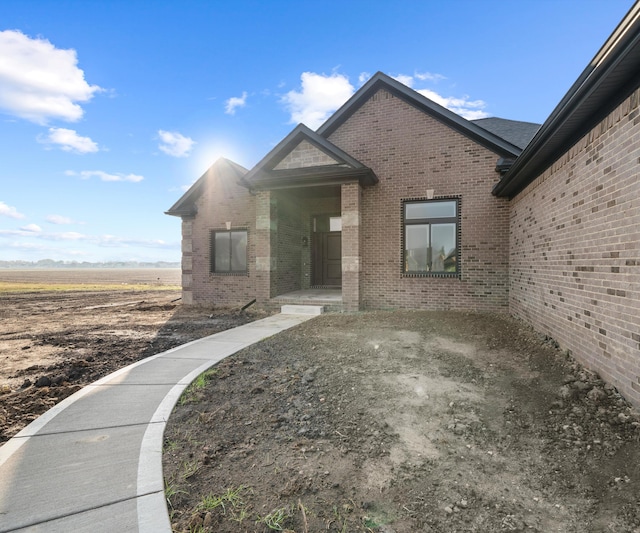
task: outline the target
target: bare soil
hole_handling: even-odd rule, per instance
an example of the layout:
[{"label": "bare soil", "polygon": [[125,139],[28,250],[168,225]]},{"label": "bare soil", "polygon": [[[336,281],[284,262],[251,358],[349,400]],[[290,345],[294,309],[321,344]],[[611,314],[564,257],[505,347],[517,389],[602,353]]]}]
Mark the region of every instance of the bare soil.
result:
[{"label": "bare soil", "polygon": [[617,392],[559,350],[552,339],[542,337],[520,322],[499,316],[461,313],[378,312],[347,315],[324,315],[231,356],[183,396],[170,419],[165,435],[164,472],[174,531],[243,532],[285,530],[299,532],[492,532],[497,531],[640,532],[640,418]]},{"label": "bare soil", "polygon": [[[263,315],[259,313],[181,306],[179,290],[135,291],[125,289],[117,291],[84,291],[0,293],[0,443],[4,442],[41,414],[85,385],[133,362],[190,341],[245,323]],[[21,275],[8,271],[0,277],[18,281],[43,281],[43,274],[30,272]],[[79,276],[63,271],[55,274],[57,282],[77,283]],[[92,281],[105,281],[104,275],[84,271],[81,278],[93,277]],[[124,272],[109,273],[109,282],[123,279]],[[52,276],[46,275],[47,282],[51,282]]]},{"label": "bare soil", "polygon": [[[379,312],[348,315],[325,315],[244,350],[220,363],[205,379],[196,381],[179,402],[165,433],[164,470],[174,531],[259,532],[285,530],[298,532],[429,532],[488,531],[640,532],[640,418],[617,392],[556,348],[554,340],[542,337],[520,322],[499,316],[462,313]],[[128,291],[0,294],[0,443],[6,440],[44,411],[84,385],[138,359],[263,316],[255,312],[224,311],[180,306],[179,291]]]}]

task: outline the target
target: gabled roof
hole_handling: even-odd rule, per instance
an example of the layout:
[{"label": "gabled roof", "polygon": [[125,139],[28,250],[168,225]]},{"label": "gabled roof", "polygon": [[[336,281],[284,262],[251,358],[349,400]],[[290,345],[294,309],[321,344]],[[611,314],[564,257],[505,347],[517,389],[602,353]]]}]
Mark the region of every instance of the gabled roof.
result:
[{"label": "gabled roof", "polygon": [[521,148],[470,121],[443,107],[417,92],[383,73],[378,72],[371,78],[339,109],[318,129],[317,133],[323,137],[327,138],[345,122],[374,94],[380,89],[384,89],[414,107],[426,113],[455,130],[478,143],[506,158],[512,158],[520,154]]},{"label": "gabled roof", "polygon": [[470,121],[516,146],[521,149],[524,149],[534,136],[541,125],[536,123],[517,121],[494,117],[478,119]]},{"label": "gabled roof", "polygon": [[[252,169],[243,178],[243,184],[252,190],[309,186],[340,183],[351,181],[358,181],[364,185],[371,185],[377,183],[378,179],[372,170],[361,163],[323,137],[314,132],[304,125],[300,124],[272,150]],[[304,143],[307,143],[318,152],[319,156],[317,161],[290,167],[280,164]]]},{"label": "gabled roof", "polygon": [[195,216],[197,213],[197,207],[196,202],[202,193],[207,182],[214,179],[229,180],[239,183],[244,175],[248,172],[244,167],[226,158],[219,158],[187,191],[165,214],[176,216]]},{"label": "gabled roof", "polygon": [[640,3],[636,3],[631,9],[538,131],[531,142],[516,160],[511,168],[494,188],[493,195],[513,197],[525,188],[623,101],[640,83]]}]

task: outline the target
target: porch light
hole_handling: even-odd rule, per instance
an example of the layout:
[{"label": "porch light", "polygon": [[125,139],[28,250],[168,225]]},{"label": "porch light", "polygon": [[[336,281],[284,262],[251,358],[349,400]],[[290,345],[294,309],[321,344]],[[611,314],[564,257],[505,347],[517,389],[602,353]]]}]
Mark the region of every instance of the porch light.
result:
[{"label": "porch light", "polygon": [[232,222],[228,221],[226,223],[225,221],[226,228],[227,230],[231,230],[231,223]]}]

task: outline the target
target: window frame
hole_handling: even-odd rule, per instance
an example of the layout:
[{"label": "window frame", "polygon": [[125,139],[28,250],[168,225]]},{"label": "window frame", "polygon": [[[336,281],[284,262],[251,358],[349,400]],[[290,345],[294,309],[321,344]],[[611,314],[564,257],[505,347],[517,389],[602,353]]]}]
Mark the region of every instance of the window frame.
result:
[{"label": "window frame", "polygon": [[[402,277],[457,278],[461,277],[460,251],[461,235],[461,197],[457,196],[427,198],[426,197],[405,199],[401,201],[401,231],[402,235],[401,262],[400,268]],[[456,248],[455,259],[455,271],[440,271],[436,272],[430,271],[416,271],[406,270],[407,260],[406,240],[407,226],[416,225],[425,225],[427,224],[431,226],[439,224],[455,224],[455,244]],[[456,213],[454,217],[432,217],[416,219],[406,219],[406,208],[407,204],[434,203],[442,203],[444,202],[455,202]]]},{"label": "window frame", "polygon": [[[249,233],[248,228],[240,227],[240,228],[223,229],[223,228],[210,230],[210,235],[209,250],[210,254],[209,261],[209,272],[211,275],[236,276],[248,275],[249,271]],[[216,252],[216,234],[228,234],[229,238],[229,270],[216,270],[215,266]],[[244,253],[245,253],[245,262],[246,268],[242,270],[232,270],[233,266],[233,248],[231,245],[233,233],[244,233],[245,235],[246,241]]]}]

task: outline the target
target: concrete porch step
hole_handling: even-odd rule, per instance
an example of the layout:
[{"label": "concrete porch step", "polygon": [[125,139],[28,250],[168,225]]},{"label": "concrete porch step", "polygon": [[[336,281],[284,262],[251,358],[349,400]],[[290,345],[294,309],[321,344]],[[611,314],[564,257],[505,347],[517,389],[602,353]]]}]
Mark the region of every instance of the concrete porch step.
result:
[{"label": "concrete porch step", "polygon": [[308,315],[321,315],[324,311],[324,306],[314,305],[301,305],[289,304],[281,306],[281,314]]}]

